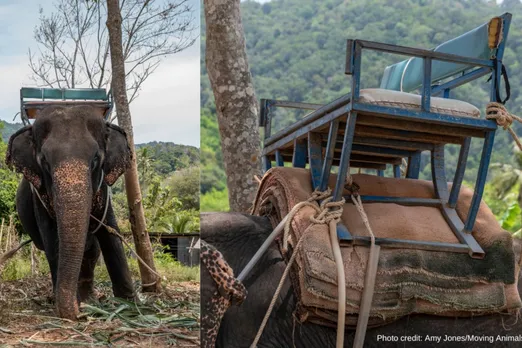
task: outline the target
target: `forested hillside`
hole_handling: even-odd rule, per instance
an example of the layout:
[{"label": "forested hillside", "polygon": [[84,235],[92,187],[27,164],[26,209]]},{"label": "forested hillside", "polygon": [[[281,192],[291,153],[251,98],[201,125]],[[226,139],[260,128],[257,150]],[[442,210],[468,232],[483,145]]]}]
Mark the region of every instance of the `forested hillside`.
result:
[{"label": "forested hillside", "polygon": [[[257,97],[320,103],[326,103],[350,91],[349,78],[343,74],[346,48],[346,39],[353,38],[424,48],[431,48],[468,31],[507,11],[514,14],[504,59],[511,83],[511,99],[506,105],[512,113],[522,115],[522,44],[522,5],[519,0],[505,0],[498,6],[495,1],[475,0],[275,0],[262,4],[252,1],[242,2],[242,13],[250,66],[253,76]],[[205,68],[205,31],[203,22],[201,67],[202,145],[202,191],[202,211],[227,209],[225,185],[213,98]],[[405,57],[369,53],[363,59],[362,87],[378,87],[385,67]],[[489,99],[487,76],[454,91],[452,97],[468,101],[483,110]],[[517,165],[514,159],[512,141],[506,131],[498,130],[492,162]],[[479,161],[481,142],[477,141],[472,144],[465,180],[474,182]],[[458,148],[449,146],[446,152],[449,176],[453,174],[458,154]],[[292,117],[286,119],[277,115],[276,127],[281,127],[293,121]],[[431,177],[426,156],[423,160],[422,177]],[[518,124],[513,126],[518,134],[522,134],[522,127]]]}]

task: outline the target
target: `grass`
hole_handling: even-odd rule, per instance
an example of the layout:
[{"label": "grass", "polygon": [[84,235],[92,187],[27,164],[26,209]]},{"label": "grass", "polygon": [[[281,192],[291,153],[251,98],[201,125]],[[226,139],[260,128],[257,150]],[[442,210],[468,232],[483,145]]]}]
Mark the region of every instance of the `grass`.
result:
[{"label": "grass", "polygon": [[[175,260],[172,255],[164,252],[164,248],[159,244],[153,244],[154,258],[157,272],[162,276],[162,292],[157,294],[139,294],[136,303],[113,297],[110,278],[101,258],[95,270],[95,288],[96,298],[81,305],[81,313],[77,323],[55,317],[54,306],[51,299],[52,291],[48,265],[43,252],[27,246],[22,249],[0,269],[0,341],[10,346],[103,346],[121,347],[132,346],[157,347],[170,346],[199,347],[199,267],[188,267]],[[127,258],[136,289],[140,290],[141,286],[138,262],[131,252],[125,248]],[[10,246],[16,246],[21,240],[11,232],[8,238],[4,229],[3,237],[0,241],[0,254],[6,250],[5,240],[9,240]]]},{"label": "grass", "polygon": [[[33,246],[27,246],[18,252],[14,257],[7,261],[0,274],[0,280],[7,281],[18,280],[36,275],[49,274],[49,267],[44,253]],[[153,244],[154,256],[154,260],[158,273],[165,277],[169,283],[192,281],[199,282],[199,267],[188,267],[183,265],[172,256],[172,254],[164,252],[164,247],[160,244]],[[139,279],[140,277],[138,261],[125,246],[129,266],[133,279]],[[108,272],[101,258],[95,270],[95,279],[98,281],[110,281]],[[33,254],[33,267],[31,267],[31,251]],[[19,242],[17,236],[15,246]],[[0,254],[3,252],[0,246]]]}]

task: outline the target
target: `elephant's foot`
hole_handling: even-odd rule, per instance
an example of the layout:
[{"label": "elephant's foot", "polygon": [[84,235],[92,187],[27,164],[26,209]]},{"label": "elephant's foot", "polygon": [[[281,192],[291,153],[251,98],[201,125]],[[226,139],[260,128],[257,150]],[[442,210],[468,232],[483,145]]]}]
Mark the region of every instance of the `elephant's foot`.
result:
[{"label": "elephant's foot", "polygon": [[113,292],[114,296],[120,298],[128,300],[133,301],[137,299],[136,295],[137,295],[132,282],[129,277],[124,275],[120,275],[122,276],[114,277],[112,287]]},{"label": "elephant's foot", "polygon": [[71,293],[71,292],[64,289],[58,289],[55,298],[55,304],[57,315],[61,318],[72,320],[76,321],[79,314],[79,303],[77,299],[76,294]]},{"label": "elephant's foot", "polygon": [[136,294],[133,288],[117,288],[113,287],[113,292],[114,296],[120,298],[132,301],[135,301],[137,298]]}]

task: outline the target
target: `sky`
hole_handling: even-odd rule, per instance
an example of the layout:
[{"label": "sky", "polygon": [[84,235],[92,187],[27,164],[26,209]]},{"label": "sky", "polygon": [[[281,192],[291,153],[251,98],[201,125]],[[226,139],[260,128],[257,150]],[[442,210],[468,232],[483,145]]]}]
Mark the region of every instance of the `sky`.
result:
[{"label": "sky", "polygon": [[[200,45],[199,40],[188,49],[164,59],[156,71],[145,82],[139,97],[130,105],[134,129],[134,136],[136,144],[153,141],[162,141],[195,146],[199,147],[200,141],[200,59]],[[37,46],[32,33],[38,22],[40,5],[46,13],[52,13],[54,0],[0,0],[0,119],[13,123],[13,118],[20,108],[19,91],[21,87],[34,85],[30,78],[30,70],[28,66],[28,48],[33,49]],[[193,6],[195,23],[199,29],[200,0],[190,0]],[[18,117],[15,122],[21,122]]]}]

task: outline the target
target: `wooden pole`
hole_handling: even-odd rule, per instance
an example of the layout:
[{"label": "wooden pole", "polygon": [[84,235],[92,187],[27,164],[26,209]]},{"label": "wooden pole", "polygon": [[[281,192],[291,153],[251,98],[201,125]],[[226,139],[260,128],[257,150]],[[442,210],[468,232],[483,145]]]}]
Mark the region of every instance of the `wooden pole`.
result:
[{"label": "wooden pole", "polygon": [[138,175],[135,150],[133,137],[132,120],[127,95],[126,83],[125,78],[126,74],[122,43],[122,21],[119,0],[107,0],[107,8],[108,14],[107,25],[109,37],[111,63],[112,69],[112,79],[111,86],[117,112],[118,125],[124,129],[127,135],[127,139],[132,153],[132,158],[130,167],[125,173],[125,187],[129,211],[131,227],[137,254],[147,263],[148,268],[141,263],[139,265],[142,283],[142,290],[145,292],[157,292],[161,291],[160,280],[151,270],[156,271],[151,244],[148,235]]}]

